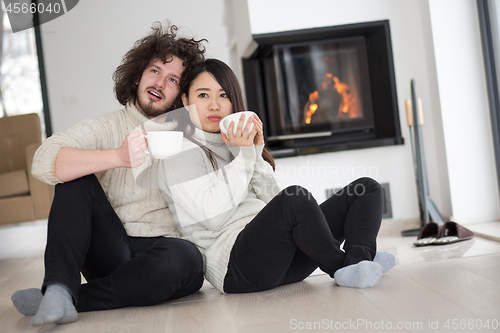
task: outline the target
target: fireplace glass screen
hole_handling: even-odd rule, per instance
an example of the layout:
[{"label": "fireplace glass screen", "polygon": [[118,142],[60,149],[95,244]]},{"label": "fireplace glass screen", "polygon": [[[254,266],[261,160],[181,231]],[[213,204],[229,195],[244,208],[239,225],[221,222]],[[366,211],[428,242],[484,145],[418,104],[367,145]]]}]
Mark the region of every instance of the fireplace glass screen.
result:
[{"label": "fireplace glass screen", "polygon": [[277,98],[270,98],[270,103],[279,103],[278,111],[271,116],[275,131],[271,133],[270,140],[279,140],[284,137],[298,135],[302,137],[328,135],[356,130],[367,131],[374,128],[373,115],[366,47],[364,36],[345,39],[339,39],[327,41],[289,44],[285,45],[274,45],[273,56],[270,60],[274,63],[267,67],[276,72],[268,74],[277,77]]},{"label": "fireplace glass screen", "polygon": [[386,20],[253,35],[256,47],[250,57],[242,59],[248,109],[256,112],[263,121],[266,146],[275,157],[282,157],[403,144],[400,127],[389,21]]}]

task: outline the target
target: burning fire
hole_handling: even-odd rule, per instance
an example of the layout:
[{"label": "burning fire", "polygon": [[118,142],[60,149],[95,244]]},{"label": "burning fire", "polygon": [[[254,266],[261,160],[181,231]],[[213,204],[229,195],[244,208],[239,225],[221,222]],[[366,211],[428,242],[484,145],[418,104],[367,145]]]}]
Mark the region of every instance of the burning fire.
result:
[{"label": "burning fire", "polygon": [[[338,112],[338,117],[343,117],[347,116],[350,118],[355,118],[359,116],[358,111],[356,105],[355,99],[350,92],[349,86],[341,81],[331,73],[327,73],[322,81],[321,87],[321,91],[326,91],[329,87],[333,87],[341,96],[342,101],[341,101]],[[311,124],[312,116],[318,108],[317,100],[319,99],[320,95],[319,91],[317,90],[309,95],[309,101],[306,105],[305,120],[306,124]]]},{"label": "burning fire", "polygon": [[333,81],[335,82],[335,86],[334,86],[338,93],[341,94],[342,98],[342,102],[339,107],[339,113],[344,113],[344,114],[348,113],[349,109],[353,102],[352,96],[348,91],[349,87],[345,84],[340,82],[337,77],[333,77]]},{"label": "burning fire", "polygon": [[318,106],[315,102],[319,97],[319,95],[318,91],[315,91],[309,95],[309,101],[310,103],[307,111],[306,112],[306,118],[305,122],[308,124],[310,124],[312,115],[313,115],[316,110],[317,110]]}]

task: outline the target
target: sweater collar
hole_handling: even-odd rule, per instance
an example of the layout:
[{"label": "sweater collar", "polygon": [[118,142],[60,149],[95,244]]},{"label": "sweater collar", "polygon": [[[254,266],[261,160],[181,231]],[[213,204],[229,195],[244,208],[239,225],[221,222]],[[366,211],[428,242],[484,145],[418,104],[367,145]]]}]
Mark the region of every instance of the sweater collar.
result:
[{"label": "sweater collar", "polygon": [[192,137],[197,140],[217,145],[220,144],[224,144],[221,134],[219,132],[215,133],[208,132],[204,131],[203,130],[196,127],[194,127],[195,129],[193,134]]},{"label": "sweater collar", "polygon": [[165,117],[166,113],[157,117],[153,119],[149,119],[140,112],[136,107],[133,101],[129,101],[125,107],[127,114],[135,126],[136,126],[147,131],[158,131],[173,130],[176,126],[176,122],[171,122],[165,123]]}]

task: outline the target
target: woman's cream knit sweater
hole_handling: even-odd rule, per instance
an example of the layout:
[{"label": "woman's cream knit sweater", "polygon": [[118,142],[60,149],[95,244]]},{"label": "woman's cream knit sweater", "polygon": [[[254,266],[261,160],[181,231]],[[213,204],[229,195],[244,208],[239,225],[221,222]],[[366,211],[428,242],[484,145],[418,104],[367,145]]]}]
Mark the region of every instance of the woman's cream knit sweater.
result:
[{"label": "woman's cream knit sweater", "polygon": [[[136,109],[136,107],[130,102],[125,109],[106,114],[94,119],[87,119],[73,126],[64,133],[57,133],[46,139],[36,153],[33,161],[32,174],[43,182],[54,185],[60,183],[55,174],[55,159],[61,147],[67,147],[102,150],[119,148],[128,134],[138,130],[170,130],[177,124],[167,123],[159,123],[148,119]],[[140,187],[136,184],[132,168],[117,168],[95,174],[96,175],[112,206],[123,223],[128,235],[140,237],[167,236],[178,237],[179,233],[172,221],[171,214],[160,190]]]},{"label": "woman's cream knit sweater", "polygon": [[161,162],[158,176],[160,186],[174,216],[174,221],[183,237],[197,245],[205,258],[205,274],[208,281],[218,290],[222,292],[231,250],[239,233],[278,192],[279,188],[271,166],[261,158],[263,146],[257,146],[228,149],[218,133],[211,133],[196,129],[192,137],[223,159],[217,158],[218,170],[214,171],[212,164],[204,151],[191,141],[185,139],[182,153]]}]

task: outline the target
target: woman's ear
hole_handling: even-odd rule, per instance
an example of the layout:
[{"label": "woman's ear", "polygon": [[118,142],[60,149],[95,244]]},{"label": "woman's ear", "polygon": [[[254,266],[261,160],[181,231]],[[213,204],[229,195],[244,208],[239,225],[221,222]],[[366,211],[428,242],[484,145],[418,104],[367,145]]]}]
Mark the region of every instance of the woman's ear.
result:
[{"label": "woman's ear", "polygon": [[183,106],[187,108],[189,104],[188,103],[188,99],[185,93],[183,93],[181,97],[183,105]]}]

